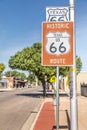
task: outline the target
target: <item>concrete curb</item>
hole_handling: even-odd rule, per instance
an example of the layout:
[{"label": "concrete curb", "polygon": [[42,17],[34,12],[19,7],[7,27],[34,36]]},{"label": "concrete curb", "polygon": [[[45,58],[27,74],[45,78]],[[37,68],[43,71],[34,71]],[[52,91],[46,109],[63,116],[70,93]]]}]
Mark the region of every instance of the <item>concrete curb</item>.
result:
[{"label": "concrete curb", "polygon": [[35,118],[34,117],[34,121],[30,129],[31,130],[33,130],[34,127],[39,115],[41,111],[44,104],[45,100],[44,100],[39,108],[39,110]]},{"label": "concrete curb", "polygon": [[45,101],[44,99],[42,100],[41,101],[39,105],[38,103],[38,105],[33,111],[30,116],[24,124],[22,128],[20,129],[23,130],[33,130],[34,126],[39,115]]},{"label": "concrete curb", "polygon": [[0,88],[0,92],[3,92],[15,90],[12,88]]}]

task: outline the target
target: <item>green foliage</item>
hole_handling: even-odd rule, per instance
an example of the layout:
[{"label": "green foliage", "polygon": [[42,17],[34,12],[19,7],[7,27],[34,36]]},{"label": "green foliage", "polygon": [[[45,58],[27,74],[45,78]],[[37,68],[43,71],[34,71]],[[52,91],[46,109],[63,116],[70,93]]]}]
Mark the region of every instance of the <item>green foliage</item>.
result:
[{"label": "green foliage", "polygon": [[12,55],[9,61],[9,67],[11,67],[13,69],[17,69],[24,70],[32,72],[37,76],[39,80],[43,80],[46,74],[49,78],[49,76],[54,74],[55,72],[55,67],[45,67],[41,65],[41,43],[37,43],[33,44],[33,45],[34,46],[25,48],[20,52],[17,52],[13,57]]},{"label": "green foliage", "polygon": [[6,73],[5,71],[5,76],[10,77],[18,78],[25,79],[26,79],[26,75],[24,73],[16,71],[7,71]]},{"label": "green foliage", "polygon": [[33,69],[36,69],[37,71],[37,65],[38,67],[41,58],[40,53],[41,55],[41,49],[38,48],[41,48],[41,44],[37,44],[39,43],[35,44],[33,45],[35,46],[28,48],[30,47],[24,48],[21,52],[17,52],[14,56],[12,56],[9,61],[9,66],[13,69],[18,69],[22,70],[33,71]]},{"label": "green foliage", "polygon": [[65,76],[67,75],[69,71],[69,67],[63,66],[64,67],[60,67],[59,72],[60,75]]},{"label": "green foliage", "polygon": [[1,80],[1,75],[5,68],[5,65],[2,63],[0,63],[0,78]]},{"label": "green foliage", "polygon": [[81,71],[82,65],[81,58],[77,56],[76,57],[76,62],[77,74]]},{"label": "green foliage", "polygon": [[5,67],[6,66],[2,63],[0,63],[0,73],[2,73],[4,71]]},{"label": "green foliage", "polygon": [[31,82],[29,83],[33,83],[35,80],[35,74],[31,73],[31,75],[30,73],[27,79]]}]

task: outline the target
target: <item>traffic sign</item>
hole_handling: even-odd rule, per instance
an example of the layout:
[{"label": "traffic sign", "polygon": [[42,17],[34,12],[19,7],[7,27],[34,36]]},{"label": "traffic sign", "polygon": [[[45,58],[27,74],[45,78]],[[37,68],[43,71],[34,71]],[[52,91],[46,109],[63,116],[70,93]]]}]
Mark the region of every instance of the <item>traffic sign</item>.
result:
[{"label": "traffic sign", "polygon": [[57,78],[56,80],[56,76],[52,76],[50,79],[50,82],[56,82]]},{"label": "traffic sign", "polygon": [[58,21],[69,21],[69,7],[46,7],[46,21],[52,22],[53,21],[57,22]]},{"label": "traffic sign", "polygon": [[42,40],[43,38],[42,45],[42,65],[51,66],[69,66],[73,65],[73,48],[74,50],[73,41],[73,22],[44,22],[43,25],[43,31],[42,35],[43,33]]}]

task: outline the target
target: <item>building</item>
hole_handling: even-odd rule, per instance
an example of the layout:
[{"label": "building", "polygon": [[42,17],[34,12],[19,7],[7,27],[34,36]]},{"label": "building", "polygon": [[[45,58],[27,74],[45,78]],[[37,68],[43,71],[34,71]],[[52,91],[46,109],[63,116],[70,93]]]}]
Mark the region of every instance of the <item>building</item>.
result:
[{"label": "building", "polygon": [[87,72],[80,72],[77,76],[77,92],[81,92],[81,84],[84,84],[82,83],[87,84]]}]

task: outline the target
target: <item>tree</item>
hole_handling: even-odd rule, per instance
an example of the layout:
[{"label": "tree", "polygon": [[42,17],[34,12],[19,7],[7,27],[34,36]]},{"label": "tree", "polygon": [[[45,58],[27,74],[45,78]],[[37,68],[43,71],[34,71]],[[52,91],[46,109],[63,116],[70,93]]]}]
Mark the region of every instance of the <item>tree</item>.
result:
[{"label": "tree", "polygon": [[5,68],[5,65],[2,63],[0,63],[0,78],[1,80],[1,75]]},{"label": "tree", "polygon": [[[39,80],[43,80],[43,79],[45,75],[48,77],[48,81],[50,77],[51,76],[56,74],[56,67],[52,67],[50,66],[46,67],[41,65],[41,43],[34,43],[33,46],[25,48],[21,51],[16,53],[15,55],[10,57],[9,62],[9,67],[11,67],[13,69],[18,69],[32,72],[37,76]],[[82,65],[82,63],[80,57],[76,56],[76,63],[77,71],[80,72]],[[68,74],[69,68],[70,67],[60,67],[60,71],[59,73],[64,76]]]},{"label": "tree", "polygon": [[81,70],[82,66],[82,62],[80,57],[76,56],[76,63],[77,75]]},{"label": "tree", "polygon": [[5,76],[9,77],[20,78],[24,80],[25,78],[26,80],[26,75],[24,73],[20,72],[13,70],[15,71],[9,71],[5,72]]},{"label": "tree", "polygon": [[30,73],[28,77],[28,81],[29,80],[31,84],[35,81],[35,74],[31,73]]},{"label": "tree", "polygon": [[[41,65],[41,43],[34,43],[32,47],[28,47],[23,49],[22,51],[18,52],[13,56],[11,56],[11,58],[9,60],[9,67],[11,67],[13,69],[17,69],[29,71],[34,73],[38,78],[38,79],[42,81],[43,79],[44,81],[45,74],[48,78],[48,81],[51,76],[56,74],[56,67],[46,67]],[[67,73],[67,71],[68,67],[60,67],[60,75],[66,75]]]}]

